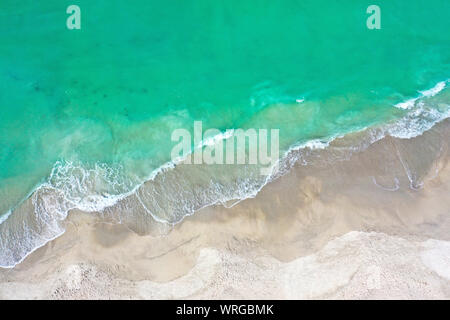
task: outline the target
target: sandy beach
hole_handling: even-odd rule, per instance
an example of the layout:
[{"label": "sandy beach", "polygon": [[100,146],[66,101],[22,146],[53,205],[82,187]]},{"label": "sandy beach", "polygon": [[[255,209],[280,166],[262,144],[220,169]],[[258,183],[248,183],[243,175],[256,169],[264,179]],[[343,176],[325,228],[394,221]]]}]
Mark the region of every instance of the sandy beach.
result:
[{"label": "sandy beach", "polygon": [[[137,225],[113,223],[100,214],[72,211],[66,222],[66,233],[30,254],[23,262],[11,269],[0,269],[0,299],[287,299],[450,299],[450,182],[449,149],[450,123],[447,119],[419,137],[404,140],[386,137],[345,160],[325,162],[305,166],[298,162],[287,174],[265,186],[255,198],[245,200],[230,208],[219,206],[205,208],[172,227],[156,223],[150,232],[140,232]],[[331,149],[334,153],[344,141],[337,139]],[[328,159],[324,152],[320,159]]]},{"label": "sandy beach", "polygon": [[[210,1],[101,0],[64,3],[60,0],[26,1],[0,0],[0,246],[0,300],[184,300],[150,303],[181,316],[230,314],[251,315],[272,314],[270,300],[253,305],[249,300],[450,299],[450,36],[450,0],[387,0],[376,3],[355,0],[249,1],[242,0]],[[273,314],[282,317],[290,310],[274,306]],[[223,299],[247,300],[229,305]]]}]

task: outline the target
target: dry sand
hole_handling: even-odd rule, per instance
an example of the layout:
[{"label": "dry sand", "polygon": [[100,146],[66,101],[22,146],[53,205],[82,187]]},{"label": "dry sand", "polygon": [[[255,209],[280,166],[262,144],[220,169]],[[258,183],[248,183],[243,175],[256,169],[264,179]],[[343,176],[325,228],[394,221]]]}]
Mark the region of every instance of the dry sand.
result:
[{"label": "dry sand", "polygon": [[[248,199],[228,209],[221,206],[205,208],[175,226],[162,236],[157,232],[144,235],[134,232],[132,226],[108,223],[95,214],[71,211],[65,234],[37,250],[14,268],[0,270],[0,299],[217,299],[310,299],[395,299],[450,299],[450,196],[449,135],[450,122],[445,121],[420,137],[409,140],[386,138],[374,144],[365,151],[354,155],[348,160],[313,166],[297,165],[286,175],[268,185],[253,199]],[[417,190],[411,187],[408,174],[414,173],[424,184]],[[426,152],[430,145],[439,152]]]}]

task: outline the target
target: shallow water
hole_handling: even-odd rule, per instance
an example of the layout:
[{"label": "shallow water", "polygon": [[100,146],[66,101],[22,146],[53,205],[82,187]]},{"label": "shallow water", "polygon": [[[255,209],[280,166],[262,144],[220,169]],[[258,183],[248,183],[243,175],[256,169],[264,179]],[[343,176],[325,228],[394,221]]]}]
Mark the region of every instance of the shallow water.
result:
[{"label": "shallow water", "polygon": [[[2,229],[0,265],[12,265],[33,248],[62,232],[57,220],[63,220],[68,209],[77,208],[88,211],[100,211],[135,191],[146,215],[172,223],[206,205],[237,200],[254,195],[267,181],[248,168],[221,167],[207,171],[192,167],[189,173],[172,172],[160,177],[152,189],[137,189],[161,166],[170,161],[171,133],[176,128],[193,129],[194,120],[203,121],[204,129],[262,128],[279,129],[281,154],[293,146],[326,146],[327,142],[339,136],[371,127],[385,128],[381,132],[405,138],[419,134],[449,115],[448,79],[450,72],[450,3],[446,0],[410,1],[406,7],[402,0],[378,1],[381,11],[381,30],[369,30],[366,25],[368,3],[364,1],[236,1],[217,2],[203,1],[77,1],[81,9],[82,30],[67,30],[66,25],[66,4],[55,0],[17,2],[5,0],[0,4],[0,35],[1,39],[0,62],[0,212],[4,220],[10,211],[9,223],[20,224],[33,212],[36,220],[11,232],[22,250],[11,249],[12,239]],[[34,193],[33,205],[26,210],[24,201]]]}]

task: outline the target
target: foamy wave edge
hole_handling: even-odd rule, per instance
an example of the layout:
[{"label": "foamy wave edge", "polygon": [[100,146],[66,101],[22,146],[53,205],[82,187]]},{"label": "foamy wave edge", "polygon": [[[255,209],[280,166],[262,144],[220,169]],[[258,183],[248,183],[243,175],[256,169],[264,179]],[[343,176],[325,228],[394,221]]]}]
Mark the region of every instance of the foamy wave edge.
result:
[{"label": "foamy wave edge", "polygon": [[[370,130],[370,139],[366,141],[363,149],[373,143],[382,139],[388,135],[403,139],[409,139],[422,134],[438,123],[450,117],[450,110],[447,104],[447,109],[443,112],[426,106],[423,99],[435,96],[446,89],[449,79],[438,83],[433,88],[419,92],[420,96],[395,105],[395,107],[409,111],[405,116],[393,122],[384,124],[380,126],[361,128],[359,131]],[[115,205],[120,201],[136,193],[145,183],[153,180],[158,176],[172,169],[185,159],[179,158],[164,164],[152,171],[148,177],[136,185],[127,192],[115,195],[109,194],[104,195],[94,194],[88,195],[78,200],[70,197],[64,199],[65,203],[56,222],[65,220],[70,211],[76,209],[87,212],[98,212]],[[310,150],[325,149],[335,140],[348,134],[358,132],[353,131],[334,136],[312,140],[302,143],[292,145],[283,155],[274,166],[279,166],[283,162],[288,162],[287,169],[279,171],[266,177],[264,183],[259,187],[248,192],[240,198],[226,199],[218,199],[201,207],[197,211],[205,207],[220,204],[230,208],[243,200],[255,197],[265,185],[287,173],[294,163],[301,162],[301,158],[291,156],[302,150]],[[20,263],[30,254],[52,240],[60,236],[66,231],[61,225],[59,230],[55,230],[53,236],[43,239],[32,248],[26,251],[20,259],[8,262],[0,261],[0,268],[11,268]],[[227,130],[202,142],[197,148],[211,145],[220,140],[225,140],[233,136],[233,130]],[[62,167],[66,170],[74,167],[73,163],[69,162],[63,163],[59,161],[54,166],[49,178],[50,181],[57,170]],[[38,186],[24,201],[45,189],[56,189],[50,183],[46,182]],[[175,224],[181,222],[187,217],[193,214],[188,212],[174,223],[168,222],[158,218],[149,211],[154,220],[161,223]],[[14,213],[14,209],[12,209],[0,218],[0,225],[4,224]],[[58,194],[64,193],[64,190],[53,190]],[[77,170],[85,170],[80,166]],[[231,205],[226,204],[233,200]],[[92,173],[92,169],[87,171]],[[66,178],[70,180],[71,176]]]}]

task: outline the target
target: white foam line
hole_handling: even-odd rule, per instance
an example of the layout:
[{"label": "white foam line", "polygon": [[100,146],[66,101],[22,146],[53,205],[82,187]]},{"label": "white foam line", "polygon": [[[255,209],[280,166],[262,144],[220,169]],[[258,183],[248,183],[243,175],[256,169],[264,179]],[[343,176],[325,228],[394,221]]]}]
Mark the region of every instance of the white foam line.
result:
[{"label": "white foam line", "polygon": [[8,211],[2,215],[0,217],[0,224],[7,220],[10,215],[11,215],[12,211],[13,210],[10,210]]},{"label": "white foam line", "polygon": [[407,100],[407,101],[396,104],[395,107],[402,109],[408,109],[412,108],[415,104],[415,102],[420,98],[414,98]]},{"label": "white foam line", "polygon": [[430,97],[434,96],[443,90],[446,86],[446,83],[450,80],[446,80],[444,81],[438,82],[433,88],[426,90],[423,91],[419,91],[420,95],[418,97],[412,98],[400,103],[396,104],[395,107],[402,109],[409,109],[413,107],[418,99],[425,97]]},{"label": "white foam line", "polygon": [[[139,183],[128,192],[113,196],[113,201],[103,208],[95,211],[100,211],[106,208],[114,205],[119,201],[137,192],[138,189],[147,182],[155,179],[159,174],[171,169],[184,160],[183,158],[179,158],[172,161],[168,161],[151,172],[148,178]],[[299,145],[295,145],[291,147],[283,154],[284,159],[290,152],[305,148],[316,149],[323,149],[329,146],[332,141],[343,136],[334,136],[325,141],[320,139],[311,140]],[[446,87],[447,80],[440,82],[432,88],[421,92],[421,96],[416,98],[410,99],[405,102],[397,104],[396,107],[404,109],[408,109],[414,105],[416,100],[422,97],[434,96]],[[196,210],[197,211],[209,206],[220,204],[233,200],[237,200],[231,207],[246,199],[255,197],[261,190],[261,189],[271,181],[273,177],[272,174],[267,176],[263,184],[255,190],[241,198],[219,199]],[[218,141],[227,139],[233,136],[233,129],[230,129],[202,142],[198,147],[202,147]],[[65,231],[63,231],[50,239],[48,239],[25,255],[18,262],[11,266],[4,266],[0,265],[1,268],[12,268],[21,262],[30,254],[50,241],[62,235]],[[187,217],[193,215],[195,211],[186,214],[177,221],[172,223],[165,221],[168,225],[174,225],[182,221]],[[5,222],[12,212],[12,210],[0,219],[0,223]],[[33,190],[30,194],[32,194],[42,187],[48,184],[44,183]],[[157,219],[147,210],[156,221],[164,222],[165,220]],[[280,158],[271,170],[280,163]],[[363,131],[368,128],[364,128],[353,132]],[[77,207],[73,207],[66,210],[68,211]],[[439,122],[437,120],[433,125]],[[302,100],[297,103],[304,102]],[[444,117],[439,120],[446,119]],[[379,137],[379,139],[384,137]]]},{"label": "white foam line", "polygon": [[234,135],[234,129],[227,129],[226,131],[205,139],[206,140],[202,140],[198,146],[195,147],[197,148],[201,148],[205,146],[212,146],[216,144],[219,141],[228,139]]},{"label": "white foam line", "polygon": [[[323,149],[327,148],[330,144],[330,143],[339,138],[341,138],[346,134],[342,135],[336,135],[332,136],[327,139],[326,138],[322,139],[317,139],[309,140],[303,143],[297,144],[295,144],[288,148],[288,149],[285,154],[286,156],[289,152],[293,151],[297,151],[301,149],[305,149],[308,148],[312,150]],[[367,127],[363,127],[365,128],[352,132],[358,132],[367,129]]]},{"label": "white foam line", "polygon": [[37,246],[27,253],[18,261],[13,265],[0,265],[0,268],[8,269],[12,269],[13,268],[17,265],[24,261],[28,256],[40,248],[44,246],[49,242],[59,237],[66,232],[65,231],[64,229],[63,231],[53,237],[50,238],[45,240],[42,244]]},{"label": "white foam line", "polygon": [[434,96],[440,92],[446,87],[446,82],[448,81],[442,81],[438,83],[434,86],[434,87],[428,90],[422,91],[419,92],[423,95],[421,96],[429,97]]},{"label": "white foam line", "polygon": [[[178,164],[183,162],[186,158],[178,157],[172,161],[168,161],[152,171],[147,178],[143,179],[143,182],[139,183],[133,188],[130,191],[116,195],[109,196],[110,203],[101,208],[95,208],[95,210],[86,210],[87,212],[96,211],[100,211],[106,208],[114,205],[121,200],[131,195],[137,191],[142,185],[149,181],[153,181],[158,175],[167,171],[174,168]],[[228,129],[226,131],[204,140],[200,144],[198,148],[205,146],[210,146],[217,142],[221,140],[225,140],[233,136],[234,132],[234,129]],[[12,209],[5,213],[0,217],[0,224],[6,221],[13,211],[16,208],[36,192],[43,187],[49,187],[48,183],[44,182],[36,186],[20,203]],[[52,176],[56,168],[56,164],[60,162],[58,160],[53,167],[49,176],[50,177]],[[72,166],[72,162],[68,161],[67,164]],[[187,156],[191,156],[192,152],[187,155]],[[68,210],[71,210],[77,208],[75,207]]]}]

